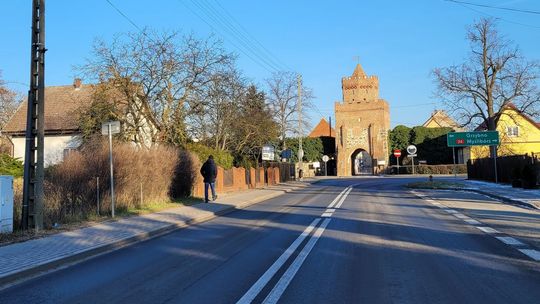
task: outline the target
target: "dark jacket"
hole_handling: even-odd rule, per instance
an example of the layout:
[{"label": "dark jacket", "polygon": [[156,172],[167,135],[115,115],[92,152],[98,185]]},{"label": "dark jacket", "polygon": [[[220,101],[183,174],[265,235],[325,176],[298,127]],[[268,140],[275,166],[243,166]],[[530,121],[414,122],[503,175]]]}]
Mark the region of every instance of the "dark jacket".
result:
[{"label": "dark jacket", "polygon": [[206,183],[211,183],[215,182],[217,174],[217,167],[215,163],[212,159],[208,159],[203,165],[200,170],[201,175],[203,176],[205,184]]}]

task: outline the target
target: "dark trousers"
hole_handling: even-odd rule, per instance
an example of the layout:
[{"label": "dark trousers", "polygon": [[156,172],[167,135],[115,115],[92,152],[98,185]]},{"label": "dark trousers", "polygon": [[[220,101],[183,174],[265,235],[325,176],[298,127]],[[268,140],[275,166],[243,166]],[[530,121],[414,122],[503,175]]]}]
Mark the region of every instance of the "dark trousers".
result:
[{"label": "dark trousers", "polygon": [[208,189],[210,186],[212,194],[212,198],[214,198],[216,197],[215,188],[215,182],[211,182],[209,183],[205,182],[204,185],[205,183],[205,202],[207,202],[209,201],[208,194]]}]

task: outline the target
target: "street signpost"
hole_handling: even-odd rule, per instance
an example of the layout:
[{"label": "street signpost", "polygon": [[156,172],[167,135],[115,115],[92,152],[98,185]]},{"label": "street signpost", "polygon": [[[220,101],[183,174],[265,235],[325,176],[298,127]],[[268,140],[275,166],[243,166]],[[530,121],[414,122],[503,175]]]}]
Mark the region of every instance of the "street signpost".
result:
[{"label": "street signpost", "polygon": [[274,159],[274,147],[270,145],[264,145],[262,148],[262,160],[273,161]]},{"label": "street signpost", "polygon": [[120,133],[121,130],[119,121],[111,121],[102,123],[102,135],[108,135],[109,139],[109,149],[110,175],[111,199],[111,214],[114,219],[115,216],[115,208],[114,185],[113,163],[112,148],[112,134]]},{"label": "street signpost", "polygon": [[499,135],[498,131],[480,131],[478,132],[451,132],[447,134],[447,143],[448,147],[462,147],[482,145],[485,146],[485,145],[490,146],[499,145]]},{"label": "street signpost", "polygon": [[[453,151],[454,171],[455,178],[457,177],[455,157],[455,147],[482,146],[498,146],[500,142],[499,133],[498,131],[477,131],[473,132],[451,132],[447,134],[447,146],[452,147]],[[494,161],[494,167],[495,183],[499,182],[498,181],[497,166],[497,157],[495,154]]]},{"label": "street signpost", "polygon": [[393,151],[393,153],[396,158],[397,162],[397,173],[399,176],[399,159],[401,155],[401,150],[397,149]]},{"label": "street signpost", "polygon": [[324,167],[325,172],[325,176],[327,176],[327,162],[329,161],[329,157],[327,155],[323,155],[322,159],[325,165],[325,169]]},{"label": "street signpost", "polygon": [[417,150],[416,146],[412,145],[409,145],[406,149],[408,154],[407,157],[411,158],[412,166],[412,172],[413,176],[415,174],[414,159],[417,155],[417,153],[416,155]]}]

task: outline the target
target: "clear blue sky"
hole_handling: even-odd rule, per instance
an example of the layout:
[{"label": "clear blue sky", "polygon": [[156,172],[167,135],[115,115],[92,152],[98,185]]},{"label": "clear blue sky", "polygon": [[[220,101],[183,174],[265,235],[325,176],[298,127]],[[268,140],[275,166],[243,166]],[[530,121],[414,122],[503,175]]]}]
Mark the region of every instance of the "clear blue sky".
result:
[{"label": "clear blue sky", "polygon": [[[159,30],[176,30],[205,37],[214,31],[223,40],[226,48],[239,55],[239,65],[247,77],[262,85],[272,69],[244,48],[239,50],[237,41],[225,32],[222,26],[207,15],[212,10],[219,12],[220,16],[230,15],[276,58],[277,63],[303,75],[304,84],[312,88],[316,97],[314,101],[317,108],[311,114],[312,126],[322,117],[332,115],[334,102],[341,99],[341,77],[352,74],[358,56],[366,73],[378,75],[380,80],[380,95],[390,103],[392,127],[398,124],[411,126],[422,124],[435,108],[442,108],[433,94],[435,86],[429,72],[435,67],[443,67],[462,62],[469,50],[465,35],[467,26],[484,16],[499,17],[499,31],[515,42],[529,59],[540,59],[540,15],[519,13],[457,4],[442,0],[392,1],[320,1],[312,0],[292,1],[186,0],[162,0],[156,1],[128,0],[109,0],[139,27],[149,27]],[[73,66],[83,63],[89,57],[93,40],[98,37],[108,40],[116,33],[138,30],[104,0],[85,1],[47,0],[46,5],[46,85],[60,85],[71,84],[76,73]],[[0,34],[2,43],[0,49],[0,68],[4,80],[14,89],[24,93],[28,87],[17,83],[28,83],[31,6],[31,0],[0,1]],[[540,11],[540,0],[467,0],[473,3]],[[265,51],[254,41],[259,57]]]}]

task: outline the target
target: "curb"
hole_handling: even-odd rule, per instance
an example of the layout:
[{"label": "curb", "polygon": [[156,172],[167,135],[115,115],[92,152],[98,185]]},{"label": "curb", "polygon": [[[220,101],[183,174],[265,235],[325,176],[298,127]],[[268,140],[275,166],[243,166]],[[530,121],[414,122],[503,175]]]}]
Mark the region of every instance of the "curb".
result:
[{"label": "curb", "polygon": [[250,206],[282,195],[303,188],[310,186],[308,185],[295,185],[285,189],[275,189],[276,192],[261,196],[241,203],[236,206],[230,205],[226,205],[221,209],[216,211],[209,215],[202,216],[171,224],[165,226],[151,231],[144,232],[100,246],[81,251],[73,254],[47,261],[42,264],[19,271],[12,272],[0,277],[0,290],[25,280],[34,278],[55,269],[61,269],[61,266],[66,266],[107,253],[138,243],[162,236],[171,232],[213,219],[218,217]]},{"label": "curb", "polygon": [[440,190],[461,191],[472,192],[484,195],[497,200],[513,205],[517,205],[523,207],[532,208],[530,209],[540,210],[540,208],[539,208],[533,204],[524,201],[513,199],[503,196],[495,194],[481,190],[472,188],[455,188],[449,187],[451,188],[430,189],[432,188],[411,188],[412,190],[416,189],[425,190],[436,190],[434,191]]},{"label": "curb", "polygon": [[533,209],[538,210],[539,208],[533,204],[529,203],[525,201],[514,199],[499,195],[476,189],[460,189],[462,190],[471,192],[475,192],[495,199],[511,204],[526,207]]}]

